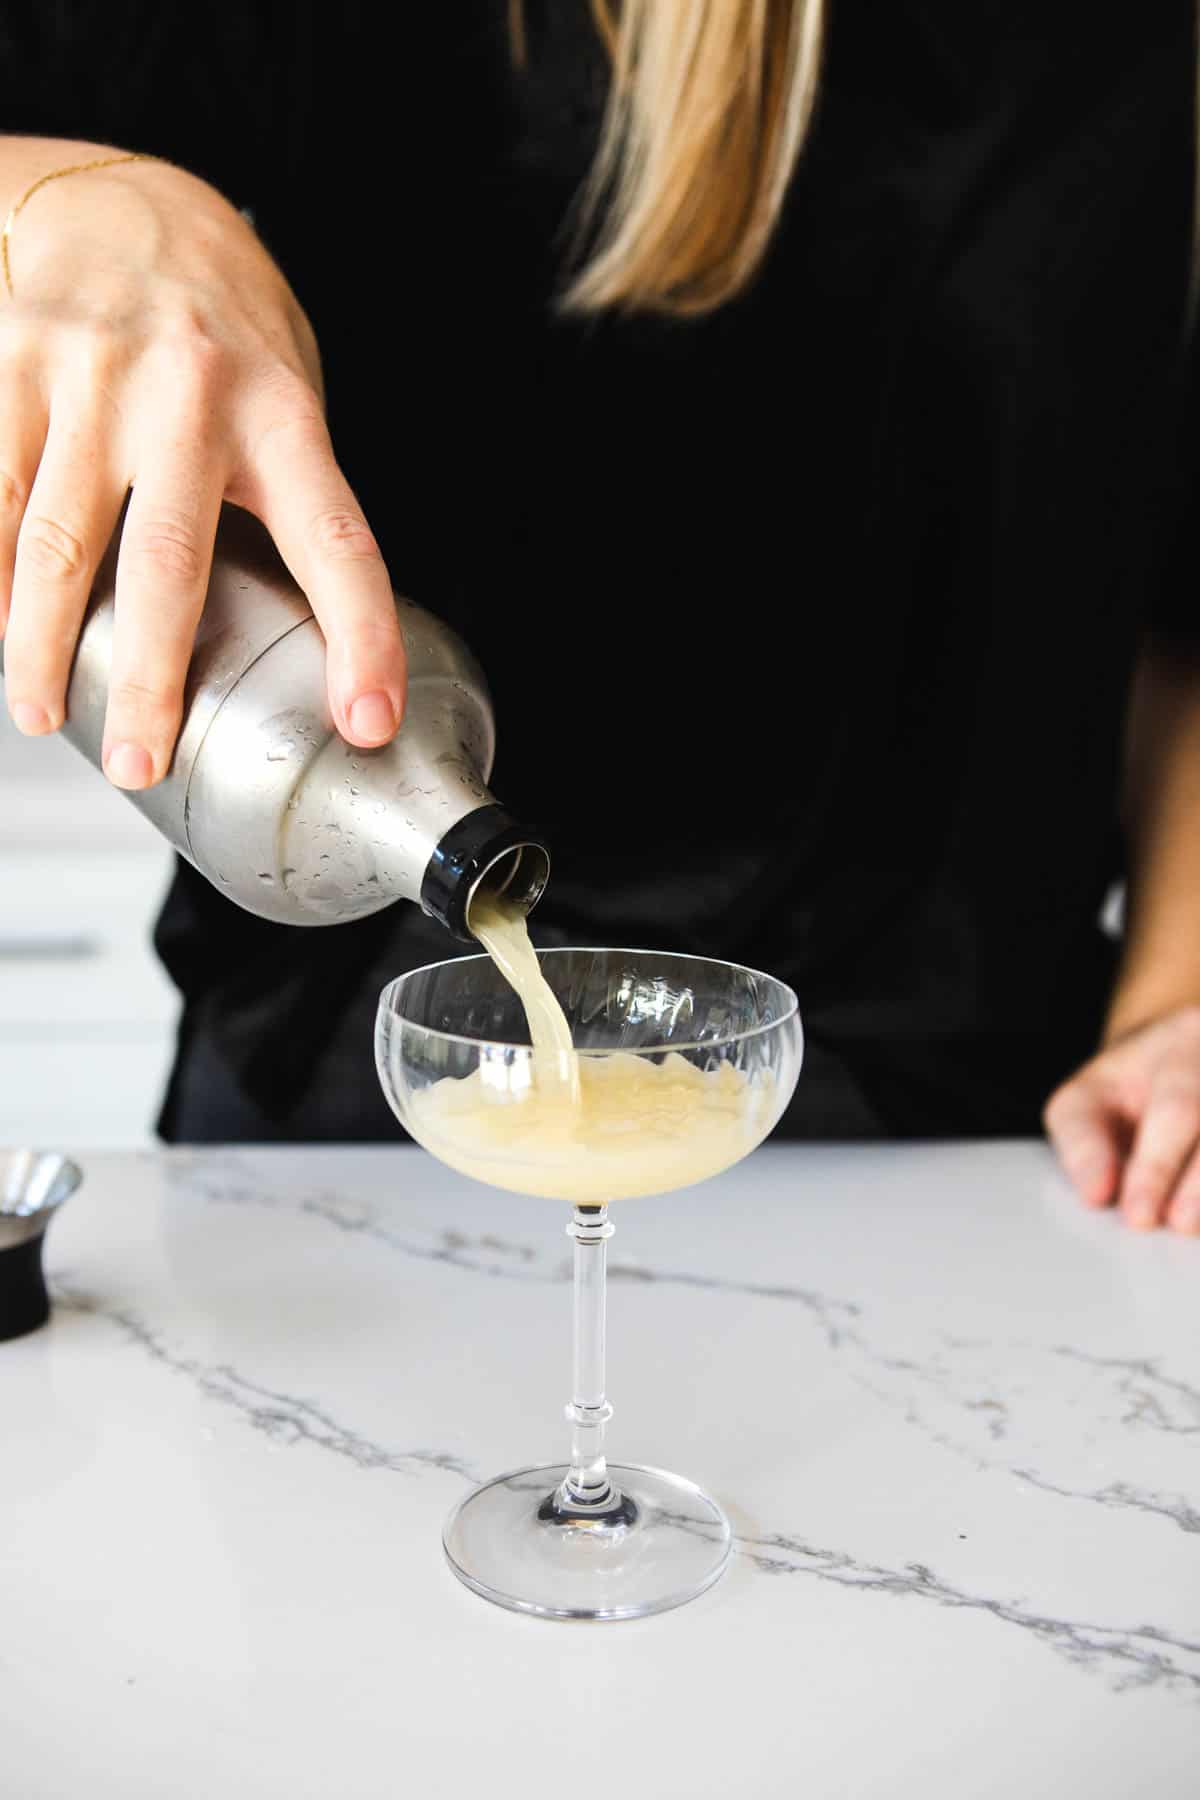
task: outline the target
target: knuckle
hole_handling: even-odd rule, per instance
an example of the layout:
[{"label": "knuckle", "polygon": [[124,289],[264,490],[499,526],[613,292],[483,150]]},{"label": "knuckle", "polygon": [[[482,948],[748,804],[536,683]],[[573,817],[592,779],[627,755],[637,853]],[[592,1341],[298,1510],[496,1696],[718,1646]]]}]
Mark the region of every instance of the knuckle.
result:
[{"label": "knuckle", "polygon": [[1129,1173],[1129,1185],[1132,1190],[1143,1193],[1160,1191],[1169,1184],[1176,1172],[1177,1165],[1173,1160],[1153,1150],[1136,1155]]},{"label": "knuckle", "polygon": [[357,621],[354,630],[355,637],[364,652],[381,655],[388,659],[406,660],[404,642],[394,610],[385,603]]},{"label": "knuckle", "polygon": [[200,580],[204,571],[204,559],[195,527],[186,520],[161,516],[140,528],[135,543],[136,559],[141,566],[155,576],[180,585],[193,586]]},{"label": "knuckle", "polygon": [[43,346],[30,322],[18,307],[6,307],[0,314],[0,362],[11,368],[35,360]]},{"label": "knuckle", "polygon": [[1061,1118],[1067,1096],[1067,1091],[1065,1087],[1059,1087],[1047,1099],[1042,1110],[1042,1117],[1043,1125],[1048,1129],[1054,1127]]},{"label": "knuckle", "polygon": [[285,418],[294,417],[317,425],[324,426],[324,415],[318,396],[307,377],[287,360],[272,355],[261,361],[256,371],[256,386],[261,397],[274,403],[276,411]]},{"label": "knuckle", "polygon": [[69,582],[77,580],[86,570],[88,563],[87,552],[80,537],[60,523],[41,515],[31,517],[27,515],[18,537],[18,556],[23,557],[30,569],[39,576],[54,582]]},{"label": "knuckle", "polygon": [[77,404],[85,405],[89,396],[107,386],[123,354],[124,340],[106,320],[94,317],[81,317],[59,323],[54,332],[49,350],[53,364],[69,381]]},{"label": "knuckle", "polygon": [[316,450],[332,454],[328,430],[319,398],[306,379],[285,365],[279,364],[260,374],[254,386],[248,439],[252,459],[257,459],[269,443],[274,449],[281,441],[285,448],[292,441],[300,451]]},{"label": "knuckle", "polygon": [[233,359],[228,346],[203,325],[193,323],[172,328],[160,338],[156,347],[158,360],[167,375],[187,391],[209,393],[223,385],[230,373]]},{"label": "knuckle", "polygon": [[162,679],[154,683],[133,677],[122,677],[114,683],[109,692],[109,706],[114,715],[129,718],[136,717],[143,726],[156,727],[165,732],[172,727],[179,713],[181,696],[181,684]]},{"label": "knuckle", "polygon": [[1174,1078],[1155,1086],[1151,1102],[1154,1112],[1162,1122],[1177,1126],[1200,1125],[1200,1094],[1193,1083]]},{"label": "knuckle", "polygon": [[1058,1130],[1070,1122],[1086,1090],[1086,1076],[1076,1075],[1061,1084],[1050,1096],[1043,1107],[1042,1117],[1045,1128]]},{"label": "knuckle", "polygon": [[9,516],[22,513],[27,502],[29,491],[28,486],[6,471],[0,468],[0,515]]},{"label": "knuckle", "polygon": [[120,360],[120,344],[111,329],[94,325],[80,326],[74,345],[73,358],[77,368],[83,372],[91,389],[100,388],[107,384]]},{"label": "knuckle", "polygon": [[319,555],[329,560],[348,561],[381,561],[379,547],[365,519],[351,507],[336,506],[322,510],[311,520],[310,531],[314,547]]}]

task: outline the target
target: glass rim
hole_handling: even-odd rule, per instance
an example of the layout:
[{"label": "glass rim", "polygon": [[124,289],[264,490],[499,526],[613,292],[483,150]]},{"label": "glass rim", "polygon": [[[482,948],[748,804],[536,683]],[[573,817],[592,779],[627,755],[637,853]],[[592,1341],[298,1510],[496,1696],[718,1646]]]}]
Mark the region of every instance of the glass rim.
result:
[{"label": "glass rim", "polygon": [[[707,957],[691,953],[641,949],[630,946],[566,945],[535,948],[538,957],[588,953],[645,957],[661,956],[714,968],[737,971],[773,984],[787,996],[787,1006],[778,1018],[722,1036],[678,1043],[660,1043],[621,1050],[621,1054],[645,1056],[728,1047],[776,1030],[794,1020],[803,1034],[798,997],[789,984],[765,971],[726,959]],[[497,968],[490,956],[485,952],[459,957],[442,958],[396,976],[382,988],[376,1010],[377,1018],[386,1011],[399,1019],[405,1028],[444,1043],[475,1047],[488,1047],[533,1056],[533,1045],[501,1039],[470,1036],[443,1030],[403,1018],[389,1002],[389,997],[406,983],[432,971],[468,963],[486,963]],[[618,1051],[583,1048],[576,1052],[579,1056],[609,1057]],[[495,969],[502,984],[509,987],[499,969]]]}]

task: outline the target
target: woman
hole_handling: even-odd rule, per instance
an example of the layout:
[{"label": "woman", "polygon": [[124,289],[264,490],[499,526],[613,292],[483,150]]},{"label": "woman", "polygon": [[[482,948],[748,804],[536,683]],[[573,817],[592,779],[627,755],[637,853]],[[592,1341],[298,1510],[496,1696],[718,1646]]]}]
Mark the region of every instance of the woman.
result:
[{"label": "woman", "polygon": [[[1195,45],[1191,4],[1173,0],[1148,25],[1071,0],[1033,6],[936,0],[650,0],[369,8],[156,8],[111,2],[101,11],[7,6],[0,190],[17,204],[43,175],[124,152],[156,155],[50,180],[22,205],[9,236],[12,297],[0,315],[3,594],[9,707],[24,731],[55,730],[84,597],[128,489],[105,766],[118,787],[145,787],[166,769],[221,500],[261,515],[326,631],[333,716],[351,743],[387,742],[401,714],[404,673],[389,595],[393,583],[459,627],[489,672],[501,727],[495,790],[548,829],[556,873],[537,917],[542,939],[653,943],[769,966],[801,992],[810,1058],[785,1130],[844,1137],[1031,1133],[1042,1116],[1085,1202],[1120,1205],[1128,1222],[1200,1232],[1200,665],[1195,652],[1186,335],[1191,257]],[[393,1137],[370,1065],[371,1012],[384,979],[451,947],[412,907],[331,931],[288,931],[241,914],[181,865],[156,940],[185,998],[180,1051],[159,1127],[168,1139]],[[1128,877],[1130,928],[1119,948],[1098,923],[1106,891]]]}]

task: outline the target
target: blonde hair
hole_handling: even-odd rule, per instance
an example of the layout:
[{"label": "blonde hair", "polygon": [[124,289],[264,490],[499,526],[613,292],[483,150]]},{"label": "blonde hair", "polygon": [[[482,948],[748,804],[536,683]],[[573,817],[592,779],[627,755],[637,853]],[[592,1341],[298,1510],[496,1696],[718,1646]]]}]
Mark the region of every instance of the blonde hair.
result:
[{"label": "blonde hair", "polygon": [[[617,13],[611,0],[591,0],[595,20],[611,55],[613,72],[597,155],[582,199],[580,233],[587,255],[562,301],[569,311],[632,310],[688,316],[708,312],[745,289],[762,262],[813,113],[823,32],[824,0],[623,0]],[[513,52],[519,63],[526,58],[524,0],[508,0]]]}]

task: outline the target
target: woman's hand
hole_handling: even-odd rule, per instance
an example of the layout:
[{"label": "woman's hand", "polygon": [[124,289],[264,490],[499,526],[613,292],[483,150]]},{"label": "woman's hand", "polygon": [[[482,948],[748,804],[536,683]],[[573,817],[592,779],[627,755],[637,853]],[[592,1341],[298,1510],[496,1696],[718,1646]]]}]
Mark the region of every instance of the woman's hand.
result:
[{"label": "woman's hand", "polygon": [[1057,1090],[1045,1107],[1044,1124],[1066,1171],[1086,1204],[1100,1208],[1116,1201],[1128,1224],[1147,1229],[1163,1223],[1178,1231],[1200,1235],[1200,1006],[1185,1006],[1113,1038],[1102,1051]]},{"label": "woman's hand", "polygon": [[[319,355],[311,327],[284,278],[245,218],[207,183],[170,164],[147,161],[73,175],[39,190],[14,225],[10,252],[15,300],[0,299],[0,617],[9,710],[20,730],[38,735],[62,724],[69,670],[90,587],[132,486],[118,556],[113,664],[104,743],[105,771],[122,788],[145,788],[165,775],[179,728],[185,675],[206,590],[220,505],[225,498],[259,515],[310,603],[326,638],[329,698],[336,728],[355,745],[376,746],[394,735],[404,703],[404,652],[388,573],[366,520],[334,456],[325,420]],[[105,154],[103,147],[58,143],[45,169]]]}]

